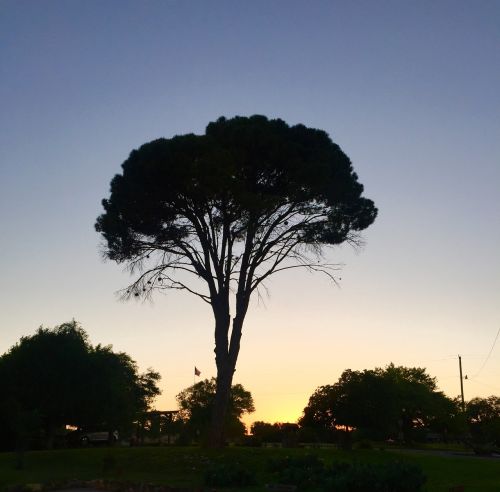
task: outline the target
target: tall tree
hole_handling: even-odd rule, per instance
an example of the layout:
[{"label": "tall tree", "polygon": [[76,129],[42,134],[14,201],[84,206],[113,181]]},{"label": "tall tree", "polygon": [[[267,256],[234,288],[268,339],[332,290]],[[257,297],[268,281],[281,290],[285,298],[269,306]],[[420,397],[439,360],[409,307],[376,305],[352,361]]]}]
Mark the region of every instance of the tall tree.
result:
[{"label": "tall tree", "polygon": [[252,296],[273,273],[294,268],[302,268],[325,274],[335,282],[335,267],[322,258],[323,247],[347,242],[358,244],[360,232],[374,221],[377,211],[372,201],[362,197],[363,189],[349,159],[324,131],[308,128],[303,125],[289,126],[282,120],[269,120],[263,116],[229,118],[221,118],[208,125],[204,135],[186,135],[152,141],[133,151],[122,165],[122,173],[112,178],[110,198],[102,201],[105,212],[97,219],[96,228],[106,240],[105,257],[120,263],[125,263],[136,276],[132,284],[123,291],[124,298],[150,296],[154,290],[179,289],[190,292],[211,306],[215,322],[215,349],[217,372],[217,392],[212,421],[212,446],[223,444],[223,423],[240,346],[243,324]]}]

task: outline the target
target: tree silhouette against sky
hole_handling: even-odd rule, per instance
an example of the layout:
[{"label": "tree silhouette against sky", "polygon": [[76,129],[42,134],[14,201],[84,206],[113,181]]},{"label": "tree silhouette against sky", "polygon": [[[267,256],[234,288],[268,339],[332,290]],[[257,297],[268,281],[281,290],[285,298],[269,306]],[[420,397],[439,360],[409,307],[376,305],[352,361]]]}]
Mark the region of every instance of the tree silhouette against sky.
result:
[{"label": "tree silhouette against sky", "polygon": [[242,328],[252,294],[260,291],[269,276],[280,271],[299,268],[323,273],[335,282],[336,265],[324,260],[323,247],[345,243],[359,244],[359,232],[373,223],[378,211],[371,200],[362,197],[363,189],[349,159],[325,132],[300,125],[290,126],[280,119],[272,120],[257,115],[250,117],[220,118],[208,125],[204,135],[190,134],[152,141],[133,151],[111,183],[111,197],[102,201],[105,211],[97,220],[96,229],[106,240],[105,257],[128,266],[135,279],[122,293],[124,298],[150,296],[155,290],[176,289],[189,291],[212,307],[215,323],[215,348],[217,372],[217,389],[212,419],[211,446],[223,445],[223,425],[241,340]]}]

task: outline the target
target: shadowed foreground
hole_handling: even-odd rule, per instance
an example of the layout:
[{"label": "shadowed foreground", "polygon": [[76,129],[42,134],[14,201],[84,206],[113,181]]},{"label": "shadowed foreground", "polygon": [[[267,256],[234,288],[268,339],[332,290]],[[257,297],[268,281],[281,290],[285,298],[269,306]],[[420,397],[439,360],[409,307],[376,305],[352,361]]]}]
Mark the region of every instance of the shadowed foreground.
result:
[{"label": "shadowed foreground", "polygon": [[[101,448],[32,452],[27,454],[25,470],[14,470],[15,455],[11,453],[0,454],[0,490],[5,490],[15,484],[59,482],[70,480],[91,480],[95,479],[114,480],[142,483],[164,484],[173,487],[195,488],[203,486],[204,473],[211,467],[225,464],[238,463],[255,477],[257,484],[240,489],[250,491],[263,490],[265,483],[273,483],[273,477],[268,470],[269,461],[278,458],[304,456],[312,453],[329,463],[333,461],[376,463],[385,463],[397,461],[421,466],[427,478],[426,488],[430,492],[447,491],[453,486],[464,485],[466,492],[494,492],[500,489],[500,461],[472,457],[438,456],[407,452],[401,453],[396,451],[362,450],[343,452],[332,449],[230,448],[219,450],[203,450],[199,448],[184,448],[180,447],[160,448]],[[225,490],[240,490],[234,488]]]}]

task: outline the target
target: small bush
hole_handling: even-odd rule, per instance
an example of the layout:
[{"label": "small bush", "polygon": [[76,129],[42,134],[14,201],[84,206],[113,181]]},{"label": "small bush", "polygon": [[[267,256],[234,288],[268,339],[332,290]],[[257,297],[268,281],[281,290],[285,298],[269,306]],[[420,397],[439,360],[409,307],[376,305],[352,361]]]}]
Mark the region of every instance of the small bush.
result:
[{"label": "small bush", "polygon": [[498,451],[493,444],[481,443],[473,443],[471,446],[475,454],[479,456],[490,456],[494,453]]},{"label": "small bush", "polygon": [[252,435],[245,435],[243,439],[242,444],[243,446],[252,447],[261,447],[263,442],[261,437]]},{"label": "small bush", "polygon": [[256,481],[251,472],[237,464],[224,464],[214,465],[206,470],[204,480],[205,485],[210,486],[228,487],[237,486],[246,486],[255,485]]},{"label": "small bush", "polygon": [[333,473],[329,474],[329,490],[337,492],[364,492],[368,490],[372,492],[419,492],[426,481],[426,478],[421,469],[414,465],[403,463],[396,462],[379,465],[361,464],[353,464],[341,470],[333,466]]},{"label": "small bush", "polygon": [[371,441],[367,439],[360,439],[360,440],[356,442],[355,447],[357,449],[373,449],[373,445]]},{"label": "small bush", "polygon": [[269,471],[278,474],[278,481],[283,484],[296,485],[302,488],[315,488],[323,482],[324,466],[323,462],[315,455],[307,455],[299,457],[270,460],[268,467]]},{"label": "small bush", "polygon": [[270,461],[269,471],[274,472],[279,483],[294,485],[303,490],[309,490],[335,492],[364,492],[368,491],[375,492],[419,492],[426,481],[426,477],[418,466],[396,462],[378,465],[354,463],[336,462],[328,467],[317,457],[313,455],[302,457]]},{"label": "small bush", "polygon": [[274,459],[269,460],[267,467],[269,471],[274,472],[282,470],[286,468],[311,469],[310,468],[324,467],[323,463],[316,455],[312,454],[306,454],[306,455],[295,457],[290,457]]}]

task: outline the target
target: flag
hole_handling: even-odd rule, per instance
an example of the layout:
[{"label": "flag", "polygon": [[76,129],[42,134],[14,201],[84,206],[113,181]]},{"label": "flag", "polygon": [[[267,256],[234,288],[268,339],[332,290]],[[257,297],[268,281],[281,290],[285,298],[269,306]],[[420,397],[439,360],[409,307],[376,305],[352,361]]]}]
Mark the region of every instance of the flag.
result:
[{"label": "flag", "polygon": [[195,376],[199,376],[201,375],[201,371],[197,369],[196,365],[194,368],[194,372]]}]

